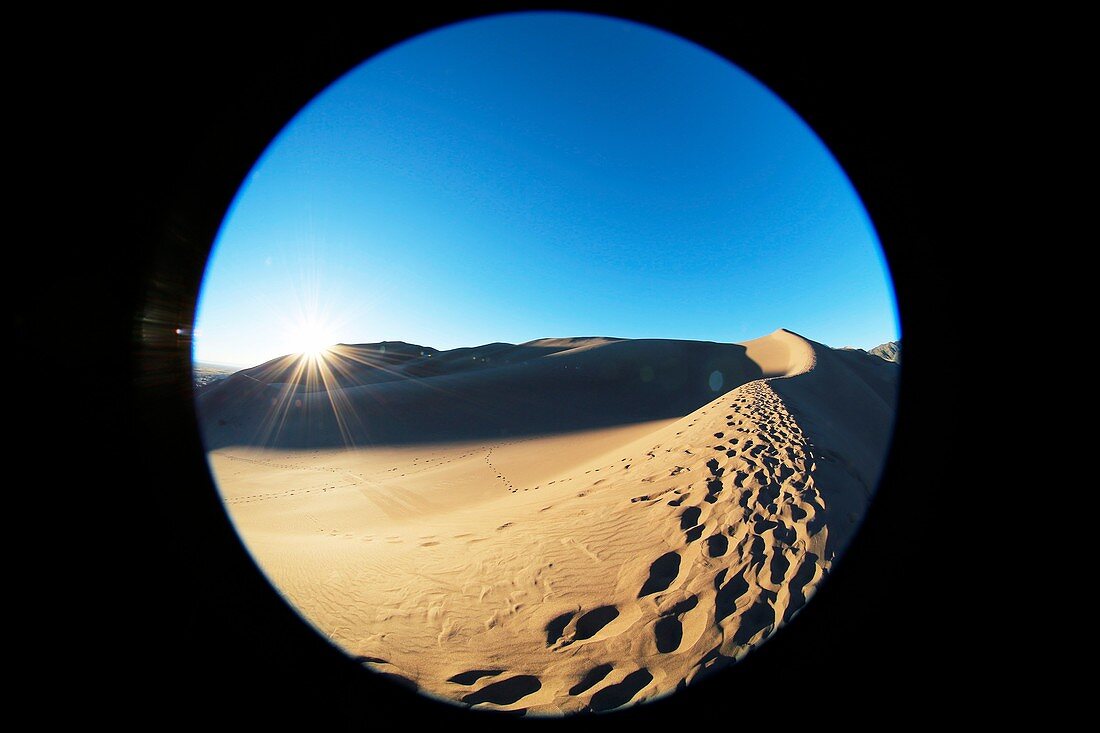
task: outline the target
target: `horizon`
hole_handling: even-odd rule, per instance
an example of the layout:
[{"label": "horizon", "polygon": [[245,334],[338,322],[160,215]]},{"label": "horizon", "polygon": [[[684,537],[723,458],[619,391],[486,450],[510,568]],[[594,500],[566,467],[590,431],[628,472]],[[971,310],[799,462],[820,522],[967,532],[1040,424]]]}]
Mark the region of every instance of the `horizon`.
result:
[{"label": "horizon", "polygon": [[[331,347],[342,346],[348,347],[363,346],[374,346],[386,344],[402,344],[424,348],[429,348],[441,353],[459,349],[475,349],[494,344],[504,344],[512,346],[519,346],[545,340],[566,339],[604,339],[624,341],[650,340],[697,341],[722,344],[727,343],[737,344],[742,342],[726,342],[698,339],[652,339],[647,337],[631,338],[603,335],[579,335],[575,336],[547,336],[520,342],[489,341],[477,344],[452,347],[447,349],[438,348],[430,344],[425,344],[398,339],[383,339],[379,341],[359,342],[338,342],[330,345]],[[276,355],[262,361],[250,364],[219,362],[202,359],[192,359],[193,366],[231,367],[241,369],[256,367],[273,360],[296,356],[289,352]],[[867,352],[874,348],[890,343],[900,343],[900,337],[868,346],[855,346],[851,344],[833,345],[818,341],[829,348],[836,349],[857,348]],[[779,330],[791,330],[780,328],[753,338],[761,338]],[[812,341],[817,340],[803,334],[796,334]]]},{"label": "horizon", "polygon": [[616,333],[615,338],[651,338],[736,343],[769,334],[779,325],[822,343],[867,349],[901,338],[895,297],[883,252],[863,205],[840,166],[814,132],[780,98],[731,62],[677,36],[630,21],[573,12],[541,11],[489,16],[446,26],[398,44],[347,72],[305,106],[275,138],[246,177],[223,221],[206,267],[193,334],[193,362],[242,367],[330,345],[402,341],[444,350],[498,342],[521,344],[559,333]]}]

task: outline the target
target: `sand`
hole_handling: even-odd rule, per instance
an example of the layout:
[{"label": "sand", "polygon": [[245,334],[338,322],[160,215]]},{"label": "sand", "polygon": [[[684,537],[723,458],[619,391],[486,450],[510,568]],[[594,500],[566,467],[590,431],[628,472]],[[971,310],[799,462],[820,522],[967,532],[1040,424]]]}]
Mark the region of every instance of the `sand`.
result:
[{"label": "sand", "polygon": [[[744,656],[797,614],[828,574],[858,526],[882,471],[892,431],[898,366],[862,352],[837,350],[781,330],[741,345],[606,339],[561,339],[469,350],[432,375],[410,378],[408,371],[450,352],[392,354],[380,375],[376,349],[344,348],[367,373],[347,369],[338,389],[292,387],[285,361],[222,381],[198,396],[214,474],[233,522],[263,571],[317,631],[371,669],[453,703],[539,715],[608,710],[662,696]],[[324,416],[323,405],[343,406],[362,420],[354,429]],[[500,400],[489,410],[495,384]],[[383,418],[404,412],[394,425]]]}]

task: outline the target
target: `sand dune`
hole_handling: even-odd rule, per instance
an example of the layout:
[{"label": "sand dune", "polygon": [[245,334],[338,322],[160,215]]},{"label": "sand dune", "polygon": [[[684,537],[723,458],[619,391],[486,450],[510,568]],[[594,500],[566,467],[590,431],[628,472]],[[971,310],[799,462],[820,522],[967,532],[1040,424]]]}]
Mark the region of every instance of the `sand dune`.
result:
[{"label": "sand dune", "polygon": [[681,417],[737,384],[766,375],[741,345],[690,341],[589,338],[581,339],[546,339],[516,346],[501,344],[443,352],[397,342],[337,347],[322,362],[286,357],[235,375],[201,391],[197,401],[207,446],[252,445],[290,448],[356,446],[532,435]]},{"label": "sand dune", "polygon": [[[210,461],[231,517],[265,573],[319,632],[372,669],[451,702],[539,715],[610,709],[664,695],[745,655],[790,620],[814,593],[856,528],[881,473],[892,427],[898,366],[863,353],[831,349],[784,330],[740,345],[603,339],[556,339],[466,351],[483,364],[410,380],[408,370],[430,358],[411,347],[384,359],[388,377],[370,373],[378,346],[360,348],[340,390],[287,388],[270,377],[286,374],[286,364],[270,364],[216,384],[198,398],[211,444]],[[314,433],[303,409],[276,414],[291,440],[261,426],[285,394],[312,406]],[[324,404],[357,409],[365,421],[353,432],[324,419]],[[348,449],[340,444],[348,437],[375,444]]]}]

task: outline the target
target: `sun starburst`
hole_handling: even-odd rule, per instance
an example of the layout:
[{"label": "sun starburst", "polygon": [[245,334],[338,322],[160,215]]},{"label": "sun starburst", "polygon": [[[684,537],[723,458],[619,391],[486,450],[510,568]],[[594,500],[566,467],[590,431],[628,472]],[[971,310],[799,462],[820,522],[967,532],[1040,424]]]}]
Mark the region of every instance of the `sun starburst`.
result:
[{"label": "sun starburst", "polygon": [[337,339],[328,323],[317,314],[308,314],[292,323],[287,335],[287,343],[291,345],[292,352],[312,358],[318,358],[322,356],[336,343]]}]

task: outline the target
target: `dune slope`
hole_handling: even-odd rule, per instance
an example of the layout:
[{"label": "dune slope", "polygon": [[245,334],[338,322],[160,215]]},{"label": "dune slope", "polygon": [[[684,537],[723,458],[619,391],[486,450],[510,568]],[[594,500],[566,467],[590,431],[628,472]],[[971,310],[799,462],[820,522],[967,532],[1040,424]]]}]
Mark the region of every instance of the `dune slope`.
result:
[{"label": "dune slope", "polygon": [[280,448],[315,448],[403,444],[534,435],[680,417],[740,383],[766,375],[740,344],[646,339],[579,338],[575,339],[544,339],[517,346],[498,344],[441,352],[398,342],[337,347],[322,361],[285,357],[234,375],[199,392],[197,402],[207,447],[251,445]]},{"label": "dune slope", "polygon": [[[657,697],[742,657],[797,613],[817,589],[859,522],[882,469],[892,428],[898,366],[868,355],[830,349],[785,330],[731,349],[725,366],[734,388],[678,416],[640,412],[649,421],[624,421],[558,434],[516,434],[443,443],[408,443],[348,451],[323,444],[300,449],[232,444],[230,428],[209,456],[228,510],[243,538],[270,580],[322,634],[372,669],[449,701],[477,707],[553,715],[583,710],[607,710]],[[623,349],[636,342],[605,341],[570,346],[540,358],[595,370],[608,349]],[[225,394],[213,414],[244,414]],[[511,364],[497,376],[536,385]],[[693,349],[706,358],[716,351],[688,345],[667,350],[682,357]],[[692,375],[715,372],[691,364]]]}]

